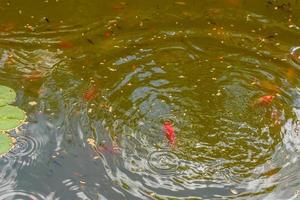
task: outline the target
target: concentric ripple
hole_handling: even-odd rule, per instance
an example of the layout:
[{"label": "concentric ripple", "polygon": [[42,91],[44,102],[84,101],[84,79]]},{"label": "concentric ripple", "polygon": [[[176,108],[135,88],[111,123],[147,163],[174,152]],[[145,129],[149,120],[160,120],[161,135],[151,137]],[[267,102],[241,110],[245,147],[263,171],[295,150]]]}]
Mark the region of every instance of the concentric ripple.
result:
[{"label": "concentric ripple", "polygon": [[[11,8],[4,16],[14,13],[25,17],[17,23],[27,22],[20,27],[8,22],[0,27],[0,81],[14,85],[18,93],[17,104],[23,107],[38,128],[16,136],[17,140],[15,148],[0,163],[3,167],[0,176],[1,198],[47,198],[26,188],[26,178],[30,178],[37,190],[58,192],[58,198],[144,199],[294,199],[299,196],[299,142],[300,99],[299,79],[300,49],[296,41],[299,36],[299,3],[295,1],[242,1],[236,0],[210,1],[145,1],[141,4],[130,0],[125,2],[107,2],[102,4],[95,1],[72,3],[68,1],[40,1],[39,7],[47,10],[48,6],[58,11],[39,13],[40,9],[27,9],[27,15],[24,10]],[[164,127],[164,121],[170,121],[176,137],[173,147],[168,143],[168,133]],[[47,123],[37,120],[38,113],[47,116]],[[32,25],[25,20],[32,19]]]},{"label": "concentric ripple", "polygon": [[8,190],[4,193],[0,194],[0,199],[4,199],[11,200],[15,199],[30,200],[41,200],[46,199],[46,197],[40,194],[31,193],[26,191],[18,191]]},{"label": "concentric ripple", "polygon": [[[277,148],[281,143],[283,135],[282,128],[288,119],[293,118],[292,105],[294,85],[298,71],[290,65],[284,56],[288,50],[277,49],[272,46],[272,41],[259,40],[259,32],[249,36],[246,32],[237,32],[233,26],[223,27],[215,25],[205,25],[201,30],[197,23],[192,29],[178,30],[170,28],[159,32],[147,33],[136,44],[132,41],[122,41],[117,45],[131,46],[121,58],[108,60],[110,76],[115,78],[115,82],[108,95],[110,101],[118,119],[124,122],[120,126],[133,126],[135,136],[140,142],[140,146],[137,151],[128,151],[126,155],[128,161],[132,162],[133,158],[146,160],[151,170],[159,174],[168,174],[163,179],[155,175],[146,180],[152,182],[151,178],[155,178],[166,191],[172,187],[185,187],[182,191],[193,194],[193,190],[199,190],[204,198],[216,198],[225,193],[229,196],[247,192],[247,186],[242,185],[257,179],[263,179],[267,176],[274,176],[281,171],[277,165],[266,165],[262,171],[255,173],[263,165],[272,158]],[[176,150],[149,152],[149,157],[145,152],[155,146],[164,146],[166,142],[162,128],[162,120],[171,116],[177,135]],[[264,105],[261,98],[272,95],[275,99],[268,105]],[[207,193],[202,189],[206,182],[212,184],[204,188],[211,188],[215,193]],[[268,190],[273,184],[261,186],[261,192]],[[254,30],[259,29],[259,25],[252,24]],[[174,195],[182,194],[179,189]],[[269,51],[275,51],[274,55],[270,55]],[[162,192],[160,197],[166,197]],[[138,44],[139,49],[133,47]],[[137,160],[134,165],[139,165]]]},{"label": "concentric ripple", "polygon": [[163,175],[168,175],[176,173],[177,170],[180,164],[180,161],[176,155],[176,154],[170,151],[154,151],[153,153],[152,151],[148,158],[148,163],[151,169],[156,172]]},{"label": "concentric ripple", "polygon": [[34,156],[34,151],[36,151],[37,146],[37,142],[32,138],[31,137],[19,136],[18,138],[17,136],[15,147],[11,150],[7,156],[9,157],[13,156],[18,157],[23,157],[27,156],[30,157]]}]

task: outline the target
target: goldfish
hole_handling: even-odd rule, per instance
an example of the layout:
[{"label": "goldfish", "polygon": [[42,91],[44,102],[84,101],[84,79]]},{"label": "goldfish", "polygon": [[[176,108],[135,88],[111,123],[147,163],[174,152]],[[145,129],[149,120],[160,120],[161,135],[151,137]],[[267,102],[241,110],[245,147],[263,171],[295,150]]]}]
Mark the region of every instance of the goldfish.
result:
[{"label": "goldfish", "polygon": [[109,38],[112,34],[112,32],[110,31],[105,31],[103,34],[105,38]]},{"label": "goldfish", "polygon": [[61,49],[69,49],[74,48],[74,44],[72,42],[65,40],[63,40],[58,43],[58,47]]},{"label": "goldfish", "polygon": [[0,25],[0,32],[9,32],[15,29],[16,25],[16,23],[14,22],[7,22],[5,23]]},{"label": "goldfish", "polygon": [[164,131],[167,138],[170,144],[173,145],[175,144],[175,138],[176,138],[173,126],[171,122],[169,121],[165,121],[163,125]]},{"label": "goldfish", "polygon": [[84,94],[83,96],[86,101],[89,101],[93,99],[94,98],[95,98],[97,90],[95,85],[94,85],[88,89]]},{"label": "goldfish", "polygon": [[43,74],[43,72],[38,70],[34,70],[29,74],[23,75],[24,79],[28,81],[38,81],[42,79],[43,77],[44,79],[45,74]]},{"label": "goldfish", "polygon": [[87,142],[92,148],[98,152],[104,153],[119,154],[121,153],[121,149],[119,147],[116,142],[113,142],[113,144],[103,144],[98,146],[96,143],[96,140],[92,138],[89,138],[88,137]]},{"label": "goldfish", "polygon": [[264,95],[266,96],[262,96],[259,98],[254,102],[254,106],[266,106],[270,105],[275,97],[276,96],[270,95]]},{"label": "goldfish", "polygon": [[125,2],[122,2],[112,5],[112,9],[116,11],[120,11],[124,10],[124,9],[126,5],[126,3]]},{"label": "goldfish", "polygon": [[118,146],[114,145],[103,144],[103,145],[97,147],[96,149],[98,152],[105,153],[116,154],[120,154],[121,152],[120,148]]},{"label": "goldfish", "polygon": [[296,72],[295,68],[291,68],[293,67],[289,68],[288,68],[286,72],[286,76],[288,79],[289,80],[294,80],[297,76],[297,70]]},{"label": "goldfish", "polygon": [[279,93],[280,91],[280,87],[275,84],[268,81],[261,81],[259,85],[262,89],[269,90],[267,91]]},{"label": "goldfish", "polygon": [[278,173],[281,169],[282,168],[275,168],[271,169],[261,174],[260,177],[270,177]]},{"label": "goldfish", "polygon": [[240,1],[238,0],[228,0],[228,3],[232,5],[233,6],[239,6],[240,5]]}]

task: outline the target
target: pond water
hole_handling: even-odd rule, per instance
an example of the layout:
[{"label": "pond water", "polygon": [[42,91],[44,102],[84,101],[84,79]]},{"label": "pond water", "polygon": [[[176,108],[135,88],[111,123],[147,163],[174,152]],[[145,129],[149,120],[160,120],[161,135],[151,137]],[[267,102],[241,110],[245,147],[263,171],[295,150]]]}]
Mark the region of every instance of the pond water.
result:
[{"label": "pond water", "polygon": [[[27,112],[27,123],[17,130],[10,133],[18,141],[12,151],[0,159],[0,199],[82,199],[86,200],[111,199],[300,199],[300,156],[300,1],[266,0],[204,0],[176,1],[164,0],[140,1],[76,0],[1,0],[0,5],[0,84],[13,88],[17,93],[16,105]],[[174,146],[170,145],[165,135],[164,125],[166,121],[170,121],[176,135]]]}]

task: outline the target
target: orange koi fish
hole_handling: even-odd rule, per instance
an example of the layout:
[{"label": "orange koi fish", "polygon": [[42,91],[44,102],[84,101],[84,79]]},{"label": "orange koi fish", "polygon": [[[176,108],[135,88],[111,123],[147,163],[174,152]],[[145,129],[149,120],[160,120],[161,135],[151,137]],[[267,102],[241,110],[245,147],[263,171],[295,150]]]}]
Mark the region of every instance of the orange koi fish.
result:
[{"label": "orange koi fish", "polygon": [[116,154],[120,154],[121,152],[120,148],[118,146],[114,145],[102,144],[104,145],[99,146],[96,148],[98,152],[105,153]]},{"label": "orange koi fish", "polygon": [[228,3],[233,6],[239,6],[240,4],[240,0],[228,0]]},{"label": "orange koi fish", "polygon": [[116,142],[114,142],[111,144],[104,144],[97,146],[95,139],[91,138],[89,138],[88,137],[87,142],[92,148],[98,152],[104,153],[119,154],[121,153],[121,149],[119,147]]},{"label": "orange koi fish", "polygon": [[277,85],[268,81],[261,81],[259,85],[262,89],[269,90],[271,92],[281,93],[280,92],[280,87]]},{"label": "orange koi fish", "polygon": [[297,76],[297,72],[295,68],[289,67],[291,68],[288,68],[286,72],[286,76],[288,79],[289,80],[294,80]]},{"label": "orange koi fish", "polygon": [[29,74],[27,74],[23,75],[24,79],[27,81],[33,81],[31,82],[36,81],[38,81],[42,79],[42,77],[43,79],[45,75],[43,74],[44,73],[38,70],[34,70]]},{"label": "orange koi fish", "polygon": [[75,46],[72,42],[65,40],[63,40],[58,43],[58,47],[61,49],[70,49],[75,47]]},{"label": "orange koi fish", "polygon": [[7,22],[5,23],[0,25],[0,32],[9,32],[15,29],[16,25],[16,23],[12,22]]},{"label": "orange koi fish", "polygon": [[270,105],[275,97],[276,96],[270,95],[264,95],[266,96],[262,96],[259,98],[254,102],[254,106],[266,106]]},{"label": "orange koi fish", "polygon": [[170,144],[173,145],[175,144],[175,138],[176,138],[173,126],[171,122],[169,121],[165,121],[163,127],[164,127],[164,131],[167,138]]},{"label": "orange koi fish", "polygon": [[94,85],[91,87],[84,93],[83,98],[87,101],[89,101],[96,97],[97,93],[97,89],[95,85]]},{"label": "orange koi fish", "polygon": [[109,38],[112,34],[112,32],[108,30],[103,33],[103,34],[105,38]]}]

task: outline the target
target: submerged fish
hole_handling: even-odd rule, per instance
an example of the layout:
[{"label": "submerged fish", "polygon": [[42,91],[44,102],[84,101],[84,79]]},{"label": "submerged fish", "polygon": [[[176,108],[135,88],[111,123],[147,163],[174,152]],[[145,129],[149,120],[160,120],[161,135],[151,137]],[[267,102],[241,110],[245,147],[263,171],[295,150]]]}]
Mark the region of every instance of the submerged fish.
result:
[{"label": "submerged fish", "polygon": [[29,81],[38,81],[42,79],[42,77],[43,79],[45,75],[42,71],[36,70],[32,70],[30,74],[27,74],[23,75],[24,79],[24,80]]},{"label": "submerged fish", "polygon": [[173,126],[171,122],[169,121],[165,121],[163,127],[164,127],[164,131],[167,138],[170,144],[173,145],[175,144],[175,138],[176,138]]},{"label": "submerged fish", "polygon": [[295,68],[291,67],[290,68],[289,67],[285,73],[288,80],[294,80],[297,76],[297,72]]},{"label": "submerged fish", "polygon": [[261,81],[259,85],[262,89],[268,90],[270,92],[280,93],[281,91],[280,92],[280,87],[277,85],[271,82],[267,81]]},{"label": "submerged fish", "polygon": [[70,49],[75,47],[75,46],[72,42],[65,40],[63,40],[58,43],[58,47],[61,49]]},{"label": "submerged fish", "polygon": [[88,137],[87,142],[92,148],[98,152],[103,153],[119,154],[121,153],[121,149],[119,147],[116,142],[114,142],[111,144],[107,144],[97,145],[95,139],[91,138],[89,138]]},{"label": "submerged fish", "polygon": [[266,96],[262,96],[257,99],[254,103],[253,105],[256,106],[266,106],[270,105],[275,97],[274,95],[264,95]]},{"label": "submerged fish", "polygon": [[105,153],[116,154],[120,154],[121,152],[120,148],[116,145],[112,145],[104,144],[103,145],[96,147],[96,149],[98,152]]},{"label": "submerged fish", "polygon": [[96,97],[97,91],[96,86],[94,85],[88,89],[84,94],[83,96],[86,101],[89,101]]}]

